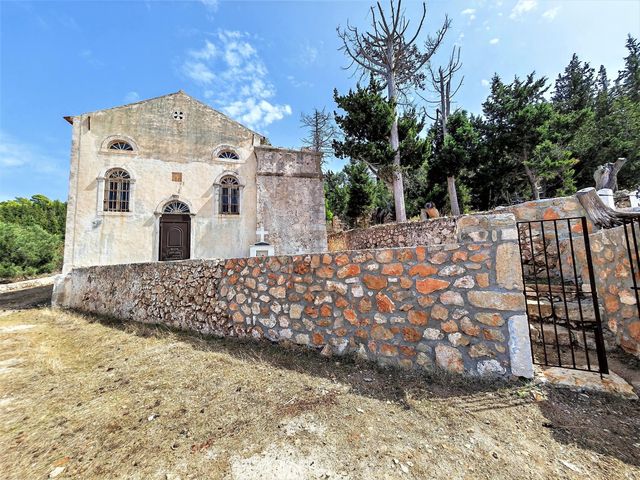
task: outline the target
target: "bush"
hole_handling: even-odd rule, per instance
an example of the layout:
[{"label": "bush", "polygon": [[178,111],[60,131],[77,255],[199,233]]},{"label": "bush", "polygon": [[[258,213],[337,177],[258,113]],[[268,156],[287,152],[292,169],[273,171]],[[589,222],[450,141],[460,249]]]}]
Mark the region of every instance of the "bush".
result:
[{"label": "bush", "polygon": [[61,235],[51,234],[38,225],[20,225],[0,221],[0,278],[11,278],[32,276],[44,273],[50,273],[60,269],[62,264],[63,242]]}]

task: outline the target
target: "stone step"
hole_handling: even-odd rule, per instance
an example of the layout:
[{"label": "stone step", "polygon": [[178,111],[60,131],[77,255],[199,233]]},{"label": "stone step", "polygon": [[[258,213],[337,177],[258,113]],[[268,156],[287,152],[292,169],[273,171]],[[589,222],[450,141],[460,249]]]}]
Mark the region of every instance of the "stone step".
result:
[{"label": "stone step", "polygon": [[[593,330],[587,330],[583,337],[582,330],[572,329],[571,330],[561,325],[555,325],[546,323],[542,325],[544,334],[544,345],[556,345],[556,341],[561,346],[568,346],[572,344],[581,349],[585,349],[585,337],[588,350],[596,351],[595,336]],[[616,350],[615,336],[603,329],[603,338],[606,352]],[[532,342],[541,345],[543,344],[540,325],[531,324],[529,325]]]},{"label": "stone step", "polygon": [[[568,320],[575,324],[582,320],[586,322],[595,322],[595,311],[593,307],[593,303],[591,299],[586,299],[579,301],[567,301],[565,310],[565,301],[553,301],[553,308],[549,299],[535,299],[527,298],[527,312],[530,320],[539,320],[541,316],[545,320],[552,320],[554,311],[557,320],[564,323]],[[600,307],[600,317],[603,318],[604,310]],[[582,312],[582,317],[579,313]]]}]

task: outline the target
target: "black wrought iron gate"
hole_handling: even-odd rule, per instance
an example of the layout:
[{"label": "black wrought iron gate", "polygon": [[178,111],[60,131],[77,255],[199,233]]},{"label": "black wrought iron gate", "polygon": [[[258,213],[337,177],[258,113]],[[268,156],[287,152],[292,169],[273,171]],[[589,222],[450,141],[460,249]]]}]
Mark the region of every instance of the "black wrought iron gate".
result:
[{"label": "black wrought iron gate", "polygon": [[589,240],[587,220],[583,217],[518,222],[519,242],[524,290],[526,300],[531,344],[534,362],[541,365],[562,367],[608,374],[608,369]]}]

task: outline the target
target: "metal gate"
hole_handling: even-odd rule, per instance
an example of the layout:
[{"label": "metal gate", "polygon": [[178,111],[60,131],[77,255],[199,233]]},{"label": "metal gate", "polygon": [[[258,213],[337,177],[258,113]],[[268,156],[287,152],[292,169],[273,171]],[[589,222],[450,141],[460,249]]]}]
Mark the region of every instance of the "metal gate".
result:
[{"label": "metal gate", "polygon": [[639,243],[640,229],[640,217],[638,218],[625,219],[623,223],[625,231],[625,237],[630,267],[631,275],[633,282],[633,289],[635,293],[636,303],[638,311],[638,318],[640,318],[640,294],[638,284],[638,272],[640,272],[640,259],[638,243]]},{"label": "metal gate", "polygon": [[536,364],[590,371],[607,374],[608,369],[588,233],[586,217],[571,218],[518,222],[519,242],[524,290],[525,295],[533,360]]}]

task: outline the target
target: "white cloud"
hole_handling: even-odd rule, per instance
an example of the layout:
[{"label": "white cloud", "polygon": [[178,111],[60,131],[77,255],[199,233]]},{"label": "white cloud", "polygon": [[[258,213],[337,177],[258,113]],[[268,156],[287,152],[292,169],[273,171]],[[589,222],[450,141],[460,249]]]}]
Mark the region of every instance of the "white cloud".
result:
[{"label": "white cloud", "polygon": [[214,58],[217,52],[215,45],[207,40],[205,40],[205,45],[202,49],[198,50],[191,51],[189,52],[192,57],[199,60],[208,60]]},{"label": "white cloud", "polygon": [[486,88],[490,86],[490,81],[486,79],[482,79],[481,81],[481,85]]},{"label": "white cloud", "polygon": [[295,76],[291,75],[287,75],[287,79],[293,87],[298,88],[309,88],[314,86],[315,85],[311,82],[304,80],[298,80]]},{"label": "white cloud", "polygon": [[216,78],[213,72],[212,73],[204,63],[200,62],[187,61],[183,66],[183,72],[186,76],[194,81],[199,84],[209,84]]},{"label": "white cloud", "polygon": [[461,15],[473,15],[476,11],[475,9],[471,8],[467,8],[461,12]]},{"label": "white cloud", "polygon": [[219,1],[217,0],[200,0],[207,10],[214,12],[217,11],[219,5]]},{"label": "white cloud", "polygon": [[23,171],[26,169],[32,173],[39,174],[54,175],[66,171],[58,166],[63,164],[63,161],[57,161],[48,154],[44,153],[37,147],[20,141],[3,131],[0,131],[0,166],[4,169],[18,168]]},{"label": "white cloud", "polygon": [[537,0],[518,0],[518,1],[512,10],[510,16],[511,19],[515,19],[533,10],[537,7]]},{"label": "white cloud", "polygon": [[128,103],[132,103],[138,101],[140,97],[139,96],[138,92],[134,91],[130,91],[125,95],[124,100],[124,101]]},{"label": "white cloud", "polygon": [[310,65],[315,63],[318,58],[319,52],[317,48],[312,46],[306,43],[301,46],[301,51],[298,60],[301,64],[306,65]]},{"label": "white cloud", "polygon": [[219,31],[213,38],[205,40],[203,48],[188,51],[187,56],[181,67],[181,74],[205,88],[203,94],[205,98],[215,106],[236,120],[254,129],[262,128],[293,113],[291,107],[286,104],[276,104],[271,100],[276,94],[275,86],[269,79],[267,68],[249,34],[233,31]]},{"label": "white cloud", "polygon": [[554,20],[558,13],[561,7],[557,6],[552,8],[545,11],[542,16],[546,19],[550,21]]},{"label": "white cloud", "polygon": [[489,42],[489,44],[494,45],[498,44],[500,40],[499,38],[492,38]]}]

